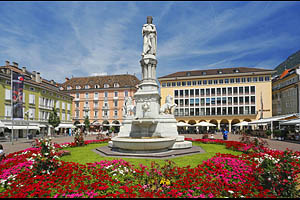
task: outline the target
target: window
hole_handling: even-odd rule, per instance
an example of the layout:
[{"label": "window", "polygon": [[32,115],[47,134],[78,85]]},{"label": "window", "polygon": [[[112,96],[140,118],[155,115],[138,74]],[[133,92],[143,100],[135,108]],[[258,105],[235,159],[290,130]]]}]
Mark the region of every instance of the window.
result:
[{"label": "window", "polygon": [[192,85],[194,86],[198,83],[196,81],[192,81]]},{"label": "window", "polygon": [[200,80],[198,80],[198,85],[202,85],[202,81]]},{"label": "window", "polygon": [[5,105],[5,117],[11,117],[11,110],[12,110],[10,105]]},{"label": "window", "polygon": [[177,82],[177,86],[181,86],[181,82]]},{"label": "window", "polygon": [[200,92],[201,96],[204,96],[204,89],[200,89]]},{"label": "window", "polygon": [[255,93],[255,86],[251,86],[251,93]]},{"label": "window", "polygon": [[85,93],[85,98],[88,99],[89,97],[89,93]]},{"label": "window", "polygon": [[78,85],[77,84],[75,88],[77,89],[81,89],[82,88]]},{"label": "window", "polygon": [[210,108],[206,108],[206,115],[210,115]]},{"label": "window", "polygon": [[222,105],[226,105],[226,97],[222,97]]},{"label": "window", "polygon": [[228,107],[228,115],[232,115],[232,107]]},{"label": "window", "polygon": [[95,92],[94,95],[94,99],[98,99],[99,95],[98,92]]},{"label": "window", "polygon": [[245,104],[249,104],[249,96],[245,96]]},{"label": "window", "polygon": [[108,98],[106,97],[108,97],[108,92],[106,90],[104,93],[104,97]]},{"label": "window", "polygon": [[85,105],[86,108],[89,107],[89,102],[87,101],[86,100]]},{"label": "window", "polygon": [[166,83],[162,83],[162,87],[166,87]]},{"label": "window", "polygon": [[65,102],[62,102],[62,109],[65,109]]},{"label": "window", "polygon": [[94,111],[94,118],[97,118],[98,116],[98,111]]},{"label": "window", "polygon": [[186,82],[184,81],[182,81],[182,86],[186,86]]},{"label": "window", "polygon": [[67,90],[71,90],[73,88],[71,86],[67,86]]},{"label": "window", "polygon": [[119,87],[119,83],[114,83],[114,87]]},{"label": "window", "polygon": [[223,79],[219,79],[219,84],[223,84]]},{"label": "window", "polygon": [[238,103],[238,97],[233,97],[233,101],[235,105],[236,104]]},{"label": "window", "polygon": [[215,105],[215,98],[211,98],[211,105]]},{"label": "window", "polygon": [[225,95],[226,95],[226,88],[222,88],[222,94]]},{"label": "window", "polygon": [[80,98],[80,94],[78,93],[76,93],[76,98],[79,99]]},{"label": "window", "polygon": [[79,102],[76,102],[75,105],[76,108],[79,108]]},{"label": "window", "polygon": [[225,79],[225,83],[229,83],[229,79]]},{"label": "window", "polygon": [[239,94],[243,94],[243,87],[239,87]]},{"label": "window", "polygon": [[206,90],[206,95],[210,95],[210,89],[208,87]]},{"label": "window", "polygon": [[170,87],[171,85],[171,83],[169,82],[167,82],[167,87]]},{"label": "window", "polygon": [[35,104],[35,95],[33,94],[29,94],[29,104]]},{"label": "window", "polygon": [[251,114],[256,114],[255,110],[255,106],[251,106]]},{"label": "window", "polygon": [[211,107],[211,115],[216,115],[216,110],[214,106],[212,109]]},{"label": "window", "polygon": [[101,87],[97,84],[93,87],[97,89]]},{"label": "window", "polygon": [[222,115],[226,115],[226,109],[227,111],[226,107],[223,107],[222,110]]},{"label": "window", "polygon": [[176,82],[172,82],[172,87],[176,87]]},{"label": "window", "polygon": [[211,85],[212,84],[212,80],[208,80],[208,84]]},{"label": "window", "polygon": [[89,85],[85,85],[85,89],[89,89]]},{"label": "window", "polygon": [[237,115],[238,113],[238,107],[234,107],[234,115]]},{"label": "window", "polygon": [[210,104],[210,98],[206,98],[206,105],[209,106]]},{"label": "window", "polygon": [[127,97],[128,97],[128,91],[126,89],[124,92],[124,96]]},{"label": "window", "polygon": [[114,102],[114,106],[117,107],[118,105],[118,101],[116,99]]},{"label": "window", "polygon": [[178,90],[174,90],[174,96],[177,97],[178,97]]},{"label": "window", "polygon": [[243,83],[246,82],[246,78],[242,78],[241,80]]},{"label": "window", "polygon": [[249,94],[249,86],[245,86],[245,94]]},{"label": "window", "polygon": [[109,84],[104,84],[104,88],[109,88]]},{"label": "window", "polygon": [[239,114],[242,115],[244,114],[244,111],[243,107],[239,107]]},{"label": "window", "polygon": [[31,87],[30,88],[31,91],[35,91],[35,88]]},{"label": "window", "polygon": [[221,88],[217,88],[217,95],[221,95]]},{"label": "window", "polygon": [[189,106],[189,99],[185,99],[185,106]]},{"label": "window", "polygon": [[244,114],[246,115],[250,114],[249,110],[249,106],[245,106],[245,110]]},{"label": "window", "polygon": [[221,115],[221,107],[217,107],[217,115]]},{"label": "window", "polygon": [[232,88],[230,86],[228,89],[228,94],[232,94]]},{"label": "window", "polygon": [[203,85],[206,85],[207,84],[207,80],[203,80]]},{"label": "window", "polygon": [[199,98],[196,98],[195,101],[195,105],[198,106],[199,106]]},{"label": "window", "polygon": [[231,78],[230,81],[230,83],[234,83],[234,78]]},{"label": "window", "polygon": [[255,102],[255,96],[251,96],[251,103],[254,104]]},{"label": "window", "polygon": [[115,98],[116,97],[118,97],[118,92],[116,90],[114,93]]},{"label": "window", "polygon": [[218,84],[218,80],[214,80],[214,84]]},{"label": "window", "polygon": [[259,81],[261,82],[264,81],[264,77],[259,77]]},{"label": "window", "polygon": [[194,99],[190,99],[190,106],[194,106]]},{"label": "window", "polygon": [[257,77],[253,77],[253,82],[257,82]]},{"label": "window", "polygon": [[244,102],[244,101],[243,97],[239,97],[239,104],[243,104]]},{"label": "window", "polygon": [[248,77],[247,80],[247,82],[252,82],[252,78],[250,77]]},{"label": "window", "polygon": [[269,76],[265,76],[265,81],[269,81],[270,79],[270,77]]},{"label": "window", "polygon": [[238,93],[238,88],[237,87],[233,87],[233,93],[236,94]]},{"label": "window", "polygon": [[215,95],[215,88],[211,88],[211,95]]},{"label": "window", "polygon": [[200,90],[199,89],[195,89],[195,95],[198,96],[199,96],[199,92]]},{"label": "window", "polygon": [[94,104],[94,108],[98,108],[98,101],[95,101]]},{"label": "window", "polygon": [[187,81],[187,85],[190,86],[191,86],[191,81]]},{"label": "window", "polygon": [[220,105],[221,103],[221,97],[217,97],[217,105]]},{"label": "window", "polygon": [[114,110],[114,116],[117,117],[118,115],[118,111],[116,110]]},{"label": "window", "polygon": [[180,92],[180,97],[183,97],[183,90],[178,91]]},{"label": "window", "polygon": [[194,96],[194,89],[190,89],[190,96]]}]

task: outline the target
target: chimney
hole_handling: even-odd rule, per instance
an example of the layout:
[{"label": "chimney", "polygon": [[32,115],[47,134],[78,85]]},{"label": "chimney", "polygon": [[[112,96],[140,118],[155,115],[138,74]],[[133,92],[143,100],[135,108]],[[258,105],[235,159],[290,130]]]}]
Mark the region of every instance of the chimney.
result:
[{"label": "chimney", "polygon": [[33,80],[37,79],[35,78],[36,76],[36,71],[33,71],[31,77],[32,81]]},{"label": "chimney", "polygon": [[5,66],[9,66],[10,65],[10,61],[5,61]]},{"label": "chimney", "polygon": [[14,62],[12,62],[13,66],[18,68],[18,63]]},{"label": "chimney", "polygon": [[65,77],[65,81],[69,81],[69,78],[67,77]]},{"label": "chimney", "polygon": [[54,81],[54,80],[49,81],[52,83],[50,84],[55,84]]},{"label": "chimney", "polygon": [[26,72],[26,67],[22,67],[22,70],[25,74]]},{"label": "chimney", "polygon": [[40,83],[41,82],[40,73],[41,72],[37,72],[36,75],[36,82]]}]

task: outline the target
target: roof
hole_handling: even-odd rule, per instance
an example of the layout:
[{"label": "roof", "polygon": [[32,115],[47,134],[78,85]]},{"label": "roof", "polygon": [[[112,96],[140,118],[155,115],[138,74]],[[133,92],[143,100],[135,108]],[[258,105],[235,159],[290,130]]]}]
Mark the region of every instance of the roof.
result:
[{"label": "roof", "polygon": [[177,72],[164,76],[158,78],[158,79],[165,78],[185,77],[198,76],[216,75],[225,74],[249,73],[254,72],[267,72],[271,73],[275,72],[274,70],[266,69],[255,68],[241,67],[237,67],[235,68],[229,68],[211,69],[203,70],[185,71]]},{"label": "roof", "polygon": [[287,75],[289,73],[290,69],[286,69],[280,76],[279,79],[281,79]]},{"label": "roof", "polygon": [[85,86],[85,85],[89,85],[90,88],[95,88],[95,85],[99,85],[99,88],[104,88],[104,84],[108,84],[109,88],[114,87],[114,83],[118,83],[120,88],[129,87],[135,87],[139,84],[140,80],[135,76],[130,74],[123,74],[119,75],[113,75],[99,76],[79,77],[74,77],[59,85],[65,89],[67,89],[67,86],[71,86],[74,90],[76,86],[80,86],[83,90]]}]

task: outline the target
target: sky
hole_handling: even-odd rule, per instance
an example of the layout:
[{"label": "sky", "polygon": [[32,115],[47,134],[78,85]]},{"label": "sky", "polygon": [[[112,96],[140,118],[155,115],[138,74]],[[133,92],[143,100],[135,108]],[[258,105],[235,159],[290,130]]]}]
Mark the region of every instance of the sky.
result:
[{"label": "sky", "polygon": [[134,74],[141,80],[141,69],[140,64],[143,42],[142,27],[146,22],[147,16],[152,16],[157,30],[157,77],[163,76],[180,71],[210,69],[234,67],[251,67],[269,69],[273,69],[286,59],[286,58],[300,49],[300,2],[267,2],[235,1],[231,2],[209,1],[193,1],[189,2],[179,1],[169,1],[159,2],[155,1],[101,2],[85,2],[81,1],[69,2],[12,2],[0,2],[0,65],[4,66],[6,60],[19,63],[20,68],[24,66],[30,71],[37,71],[41,73],[41,77],[50,80],[54,80],[61,83],[65,81],[65,77],[78,77],[121,74]]}]

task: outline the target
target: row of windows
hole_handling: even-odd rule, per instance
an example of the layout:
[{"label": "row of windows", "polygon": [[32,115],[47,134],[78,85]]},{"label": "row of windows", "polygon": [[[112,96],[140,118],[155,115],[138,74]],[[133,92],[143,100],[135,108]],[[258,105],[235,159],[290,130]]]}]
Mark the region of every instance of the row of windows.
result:
[{"label": "row of windows", "polygon": [[174,111],[175,116],[203,116],[222,115],[243,115],[256,114],[255,106],[240,106],[238,107],[223,107],[201,108],[179,108],[175,109],[175,113]]},{"label": "row of windows", "polygon": [[[105,107],[109,107],[109,103],[106,101],[104,101],[103,106]],[[99,105],[98,101],[95,101],[94,103],[94,107],[97,108]],[[89,103],[87,100],[84,105],[85,108],[89,107]],[[116,100],[114,100],[114,106],[117,107],[118,105],[118,101]],[[78,108],[79,108],[79,104],[80,106],[79,102],[75,102],[75,107]]]},{"label": "row of windows", "polygon": [[231,87],[215,88],[197,89],[192,89],[178,90],[174,90],[174,97],[177,98],[179,97],[200,96],[198,95],[203,96],[226,95],[238,94],[240,95],[247,94],[252,93],[250,94],[255,94],[255,86],[243,86],[239,87]]},{"label": "row of windows", "polygon": [[[99,94],[100,93],[96,92],[94,94],[94,99],[98,99],[99,98]],[[108,97],[108,93],[109,92],[105,91],[104,90],[103,97]],[[120,92],[116,91],[114,93],[114,97],[118,97],[119,93]],[[124,91],[124,96],[127,97],[128,97],[128,91],[126,91],[128,90]],[[76,98],[79,99],[80,97],[80,93],[76,93]],[[89,98],[89,94],[91,93],[85,93],[85,98]]]},{"label": "row of windows", "polygon": [[259,77],[250,77],[244,78],[246,77],[240,78],[221,79],[207,80],[202,80],[186,81],[168,82],[164,82],[162,83],[162,87],[169,87],[188,86],[205,85],[220,84],[245,83],[255,82],[270,81],[270,76],[261,76]]},{"label": "row of windows", "polygon": [[[119,83],[114,83],[113,87],[116,88],[116,87],[120,87]],[[86,85],[85,84],[84,89],[90,89],[91,88],[90,85]],[[101,86],[97,84],[93,86],[95,87],[93,88],[99,89],[100,87]],[[108,88],[111,86],[108,84],[104,84],[104,88]],[[77,89],[81,89],[81,86],[77,85],[74,87]],[[72,88],[72,86],[67,86],[67,90],[71,90]],[[61,90],[63,90],[63,87],[61,87]]]},{"label": "row of windows", "polygon": [[[109,111],[105,110],[103,111],[102,112],[102,116],[105,117],[109,117]],[[90,119],[90,111],[85,111],[83,114],[84,117],[88,116]],[[99,113],[98,111],[94,111],[94,113],[93,117],[96,118],[98,117]],[[118,110],[114,110],[114,111],[113,113],[116,118],[118,115]],[[75,118],[79,118],[79,113],[80,115],[79,111],[76,111],[75,114]]]},{"label": "row of windows", "polygon": [[175,99],[174,102],[176,104],[180,107],[187,106],[202,106],[219,105],[223,104],[221,105],[242,104],[247,104],[252,103],[250,104],[255,104],[255,96],[244,96],[246,97],[241,96],[239,97],[226,97],[208,98],[200,98],[182,99]]}]

